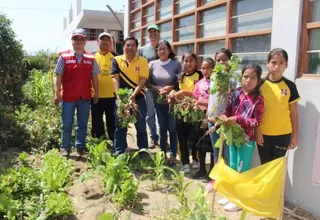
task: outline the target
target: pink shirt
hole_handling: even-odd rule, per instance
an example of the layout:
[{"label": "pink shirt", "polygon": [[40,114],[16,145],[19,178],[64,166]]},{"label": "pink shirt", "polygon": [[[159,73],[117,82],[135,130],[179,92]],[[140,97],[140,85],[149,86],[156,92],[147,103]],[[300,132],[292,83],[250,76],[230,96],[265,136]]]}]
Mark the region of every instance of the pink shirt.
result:
[{"label": "pink shirt", "polygon": [[210,79],[202,78],[201,80],[196,83],[194,89],[193,94],[196,100],[204,100],[208,101],[210,93],[209,94],[210,84]]}]

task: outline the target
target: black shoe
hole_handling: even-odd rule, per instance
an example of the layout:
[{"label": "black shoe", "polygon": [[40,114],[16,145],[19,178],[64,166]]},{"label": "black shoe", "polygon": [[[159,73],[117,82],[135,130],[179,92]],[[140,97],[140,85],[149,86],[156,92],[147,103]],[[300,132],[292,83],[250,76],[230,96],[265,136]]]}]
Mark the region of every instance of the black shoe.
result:
[{"label": "black shoe", "polygon": [[196,173],[192,174],[191,173],[191,178],[194,179],[205,179],[207,177],[207,173],[206,172],[202,172],[198,171]]},{"label": "black shoe", "polygon": [[61,156],[69,158],[70,157],[70,153],[71,151],[72,150],[63,148],[60,150],[60,154]]},{"label": "black shoe", "polygon": [[79,156],[83,156],[85,154],[86,150],[86,148],[82,148],[84,147],[80,148],[76,148],[78,149],[76,150]]},{"label": "black shoe", "polygon": [[166,166],[170,167],[174,167],[176,164],[174,161],[170,160],[169,159],[166,163]]},{"label": "black shoe", "polygon": [[158,142],[153,140],[151,140],[148,147],[150,149],[154,149],[158,144]]},{"label": "black shoe", "polygon": [[207,175],[206,174],[206,178],[201,181],[204,183],[209,183],[211,180],[211,178]]}]

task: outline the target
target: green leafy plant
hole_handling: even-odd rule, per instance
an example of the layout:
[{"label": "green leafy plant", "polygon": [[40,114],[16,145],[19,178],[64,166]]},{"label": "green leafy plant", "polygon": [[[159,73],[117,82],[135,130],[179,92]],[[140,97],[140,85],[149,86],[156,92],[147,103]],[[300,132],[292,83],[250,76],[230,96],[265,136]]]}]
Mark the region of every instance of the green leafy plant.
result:
[{"label": "green leafy plant", "polygon": [[139,182],[135,179],[128,166],[128,163],[130,159],[129,155],[123,154],[116,158],[112,157],[110,153],[105,153],[103,157],[103,161],[105,164],[105,166],[101,165],[102,166],[97,167],[98,172],[101,176],[103,178],[103,182],[105,187],[105,193],[108,195],[112,195],[112,200],[116,202],[121,206],[125,206],[131,204],[135,201],[137,194]]},{"label": "green leafy plant", "polygon": [[103,160],[104,154],[106,154],[108,152],[107,145],[107,141],[105,140],[100,143],[101,144],[95,145],[88,144],[87,146],[89,151],[89,156],[88,158],[93,168],[95,168],[101,165],[105,165],[105,164]]},{"label": "green leafy plant", "polygon": [[135,115],[137,110],[137,105],[131,101],[130,100],[131,94],[132,96],[133,90],[131,89],[126,88],[122,89],[122,88],[117,91],[117,96],[119,97],[118,102],[117,114],[119,121],[120,126],[124,128],[129,126],[130,123],[136,123],[136,119]]},{"label": "green leafy plant", "polygon": [[43,163],[40,171],[42,180],[44,185],[44,188],[49,190],[52,191],[58,191],[64,187],[69,183],[71,182],[71,175],[70,175],[72,171],[70,164],[68,163],[66,158],[60,156],[57,149],[53,149],[46,153],[43,158]]},{"label": "green leafy plant", "polygon": [[231,92],[231,86],[232,81],[239,81],[240,79],[240,75],[235,73],[238,67],[238,63],[240,62],[240,59],[236,56],[235,55],[230,58],[232,59],[228,61],[228,65],[227,66],[223,64],[217,63],[216,64],[213,70],[213,74],[211,76],[211,81],[213,82],[213,86],[210,90],[211,94],[217,94],[218,98],[218,100],[222,100],[226,98]]},{"label": "green leafy plant", "polygon": [[50,193],[45,199],[45,211],[44,209],[45,216],[55,218],[53,217],[64,216],[72,215],[73,213],[73,208],[71,200],[68,197],[65,193],[61,193],[53,192],[54,193]]},{"label": "green leafy plant", "polygon": [[[217,125],[221,125],[220,126],[217,131],[217,132],[219,135],[223,134],[227,145],[230,146],[233,144],[234,145],[237,147],[241,147],[243,145],[248,142],[248,137],[240,125],[236,123],[236,124],[229,125],[225,124],[226,117],[216,117],[216,121]],[[218,139],[215,144],[215,147],[219,148],[221,145],[221,141],[222,140]]]}]

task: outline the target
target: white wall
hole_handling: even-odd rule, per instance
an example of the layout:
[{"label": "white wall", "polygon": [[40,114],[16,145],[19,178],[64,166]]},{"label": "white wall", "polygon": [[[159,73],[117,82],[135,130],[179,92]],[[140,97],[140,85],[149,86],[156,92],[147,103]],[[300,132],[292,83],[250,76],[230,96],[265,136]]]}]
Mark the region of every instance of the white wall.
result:
[{"label": "white wall", "polygon": [[[301,101],[299,101],[299,131],[298,146],[297,150],[289,151],[288,164],[288,175],[286,187],[286,197],[287,201],[299,206],[315,215],[320,216],[320,187],[317,187],[312,184],[312,175],[313,169],[319,120],[320,98],[316,98],[316,94],[320,94],[320,80],[313,80],[301,78],[296,80],[296,84],[301,97]],[[298,70],[300,33],[302,10],[302,0],[273,0],[273,14],[272,35],[271,48],[279,47],[283,48],[288,52],[289,58],[289,65],[284,75],[293,81],[297,75]]]}]

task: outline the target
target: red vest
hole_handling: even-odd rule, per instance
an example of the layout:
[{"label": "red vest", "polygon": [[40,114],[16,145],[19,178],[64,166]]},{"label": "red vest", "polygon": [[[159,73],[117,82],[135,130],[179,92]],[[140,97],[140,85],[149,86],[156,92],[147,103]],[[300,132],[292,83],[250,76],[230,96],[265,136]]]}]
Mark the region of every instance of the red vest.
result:
[{"label": "red vest", "polygon": [[91,92],[92,72],[94,57],[91,53],[84,52],[81,62],[82,63],[78,63],[75,54],[70,50],[59,53],[62,55],[64,62],[64,72],[62,78],[62,95],[63,101],[73,102],[81,98],[84,100],[91,100]]}]

